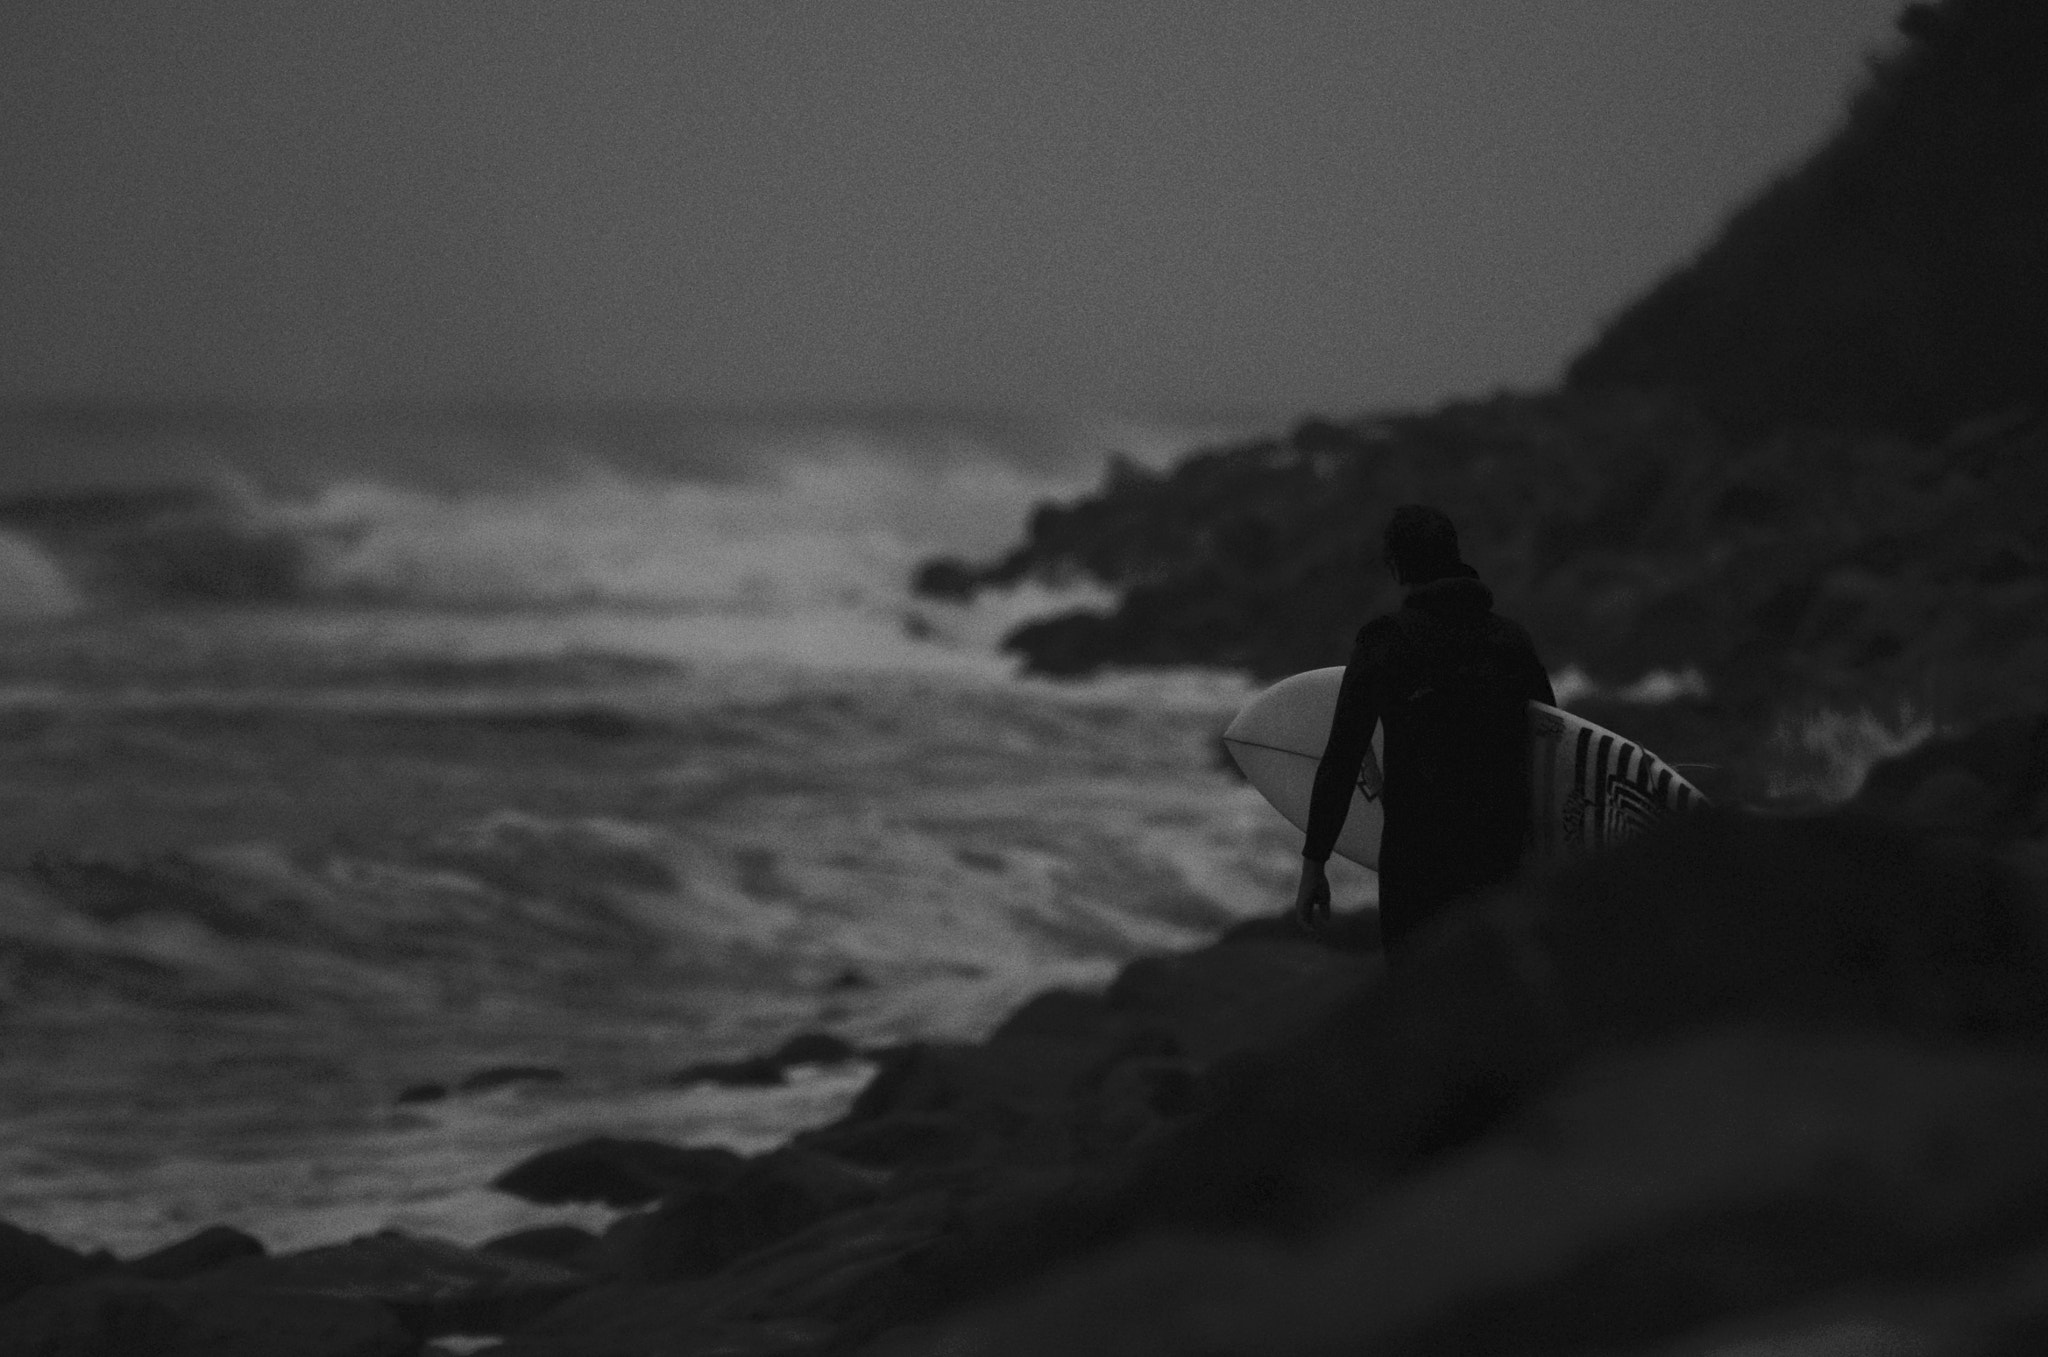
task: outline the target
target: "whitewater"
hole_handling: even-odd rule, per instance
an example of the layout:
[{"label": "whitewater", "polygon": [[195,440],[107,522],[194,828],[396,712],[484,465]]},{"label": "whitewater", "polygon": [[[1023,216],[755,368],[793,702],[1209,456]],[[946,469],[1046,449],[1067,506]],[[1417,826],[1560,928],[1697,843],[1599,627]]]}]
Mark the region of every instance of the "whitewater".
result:
[{"label": "whitewater", "polygon": [[[1281,908],[1291,887],[1297,837],[1223,765],[1215,736],[1250,689],[1236,675],[1184,672],[1056,683],[1019,676],[995,641],[1021,619],[1102,597],[1075,581],[952,606],[910,597],[905,582],[929,553],[993,554],[1015,538],[1035,502],[1092,484],[1112,452],[1155,464],[1232,429],[990,420],[953,415],[715,417],[668,411],[12,412],[0,429],[0,1218],[76,1245],[132,1253],[226,1222],[284,1249],[395,1226],[471,1243],[536,1222],[602,1223],[603,1209],[538,1208],[491,1191],[488,1180],[526,1155],[593,1134],[761,1149],[841,1111],[871,1071],[863,1065],[801,1071],[783,1088],[675,1087],[671,1075],[692,1062],[761,1052],[802,1031],[829,1031],[859,1045],[977,1036],[1038,988],[1102,983],[1121,962]],[[510,1065],[554,1073],[470,1093],[464,1079]],[[431,1102],[399,1096],[424,1084],[456,1090]]]}]

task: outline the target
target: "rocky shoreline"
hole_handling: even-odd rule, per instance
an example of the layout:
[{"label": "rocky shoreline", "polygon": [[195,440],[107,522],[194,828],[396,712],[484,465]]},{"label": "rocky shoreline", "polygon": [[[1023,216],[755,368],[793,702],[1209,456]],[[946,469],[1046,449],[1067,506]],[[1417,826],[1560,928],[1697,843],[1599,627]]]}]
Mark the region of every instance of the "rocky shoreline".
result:
[{"label": "rocky shoreline", "polygon": [[[490,1350],[506,1357],[625,1357],[629,1354],[1387,1353],[1868,1351],[2017,1354],[2048,1332],[2048,881],[2048,719],[2013,719],[1879,767],[1850,808],[1814,817],[1713,812],[1464,910],[1411,965],[1385,976],[1363,918],[1332,941],[1309,940],[1282,917],[1245,924],[1199,951],[1132,962],[1103,993],[1042,993],[979,1044],[917,1044],[872,1054],[880,1069],[846,1116],[763,1155],[608,1139],[567,1146],[509,1168],[494,1185],[537,1202],[603,1202],[628,1211],[601,1235],[566,1225],[520,1232],[476,1249],[389,1233],[284,1255],[221,1226],[139,1259],[86,1255],[0,1225],[0,1351],[26,1356],[393,1357]],[[740,1066],[685,1072],[696,1078],[759,1078],[852,1053],[816,1036]]]}]

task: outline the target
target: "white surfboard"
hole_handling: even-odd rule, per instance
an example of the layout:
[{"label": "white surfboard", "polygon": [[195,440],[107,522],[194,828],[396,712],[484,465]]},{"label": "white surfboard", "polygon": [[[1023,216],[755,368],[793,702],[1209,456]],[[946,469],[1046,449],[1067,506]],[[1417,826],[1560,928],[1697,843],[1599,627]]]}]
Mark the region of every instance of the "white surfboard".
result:
[{"label": "white surfboard", "polygon": [[[1708,803],[1698,789],[1655,755],[1615,733],[1557,708],[1531,701],[1532,759],[1532,846],[1545,857],[1562,857],[1606,847],[1638,833],[1665,816]],[[1223,733],[1226,746],[1245,776],[1290,823],[1305,831],[1314,776],[1331,726],[1343,670],[1341,666],[1308,671],[1282,680],[1250,700]],[[1383,731],[1376,728],[1335,852],[1365,867],[1376,867],[1383,819],[1380,801]]]}]

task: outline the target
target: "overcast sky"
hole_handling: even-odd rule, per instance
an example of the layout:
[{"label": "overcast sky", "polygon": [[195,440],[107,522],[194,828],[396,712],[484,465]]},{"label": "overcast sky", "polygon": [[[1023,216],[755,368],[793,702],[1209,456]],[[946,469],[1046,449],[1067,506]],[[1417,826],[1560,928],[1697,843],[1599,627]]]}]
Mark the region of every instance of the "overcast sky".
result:
[{"label": "overcast sky", "polygon": [[28,1],[0,16],[0,396],[154,396],[265,400],[507,397],[650,398],[718,406],[927,404],[1064,411],[1356,410],[1546,383],[1617,307],[1696,248],[1730,209],[1828,134],[1871,53],[1887,47],[1899,0],[697,0],[688,3]]}]

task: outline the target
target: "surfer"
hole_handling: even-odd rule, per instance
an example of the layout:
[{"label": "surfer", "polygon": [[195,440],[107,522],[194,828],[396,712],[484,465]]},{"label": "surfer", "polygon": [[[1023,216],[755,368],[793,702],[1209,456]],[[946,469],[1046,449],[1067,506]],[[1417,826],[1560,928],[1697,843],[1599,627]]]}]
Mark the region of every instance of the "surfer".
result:
[{"label": "surfer", "polygon": [[1331,899],[1325,866],[1342,827],[1376,724],[1384,724],[1383,829],[1379,855],[1381,943],[1391,960],[1419,926],[1452,900],[1509,878],[1519,869],[1530,812],[1528,699],[1555,705],[1555,694],[1526,630],[1493,612],[1493,595],[1461,557],[1455,527],[1443,512],[1425,505],[1396,508],[1385,530],[1383,561],[1407,593],[1399,610],[1370,621],[1357,633],[1314,784],[1296,900],[1297,916],[1314,931],[1329,924]]}]

